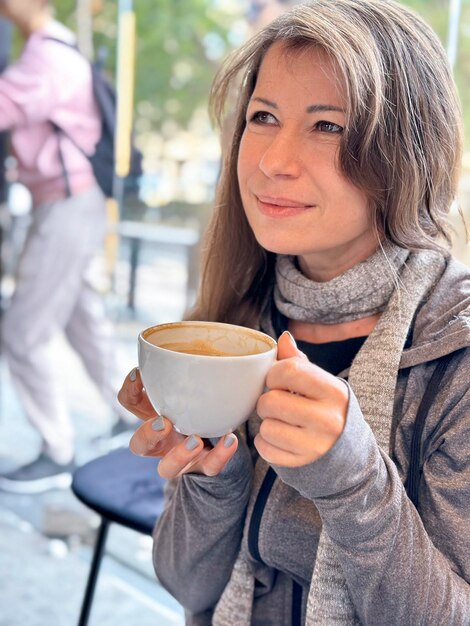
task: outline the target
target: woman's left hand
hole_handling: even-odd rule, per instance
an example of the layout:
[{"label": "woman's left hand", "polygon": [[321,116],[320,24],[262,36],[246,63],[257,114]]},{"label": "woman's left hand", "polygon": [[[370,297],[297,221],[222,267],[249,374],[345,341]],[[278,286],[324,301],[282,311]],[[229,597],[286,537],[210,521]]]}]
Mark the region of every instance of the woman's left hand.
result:
[{"label": "woman's left hand", "polygon": [[287,467],[297,467],[306,465],[318,459],[332,448],[340,436],[345,426],[348,403],[348,388],[344,382],[308,361],[307,357],[299,350],[288,332],[281,334],[278,343],[278,359],[269,372],[266,381],[268,391],[261,396],[257,405],[257,412],[262,422],[254,443],[260,455],[271,464]]}]

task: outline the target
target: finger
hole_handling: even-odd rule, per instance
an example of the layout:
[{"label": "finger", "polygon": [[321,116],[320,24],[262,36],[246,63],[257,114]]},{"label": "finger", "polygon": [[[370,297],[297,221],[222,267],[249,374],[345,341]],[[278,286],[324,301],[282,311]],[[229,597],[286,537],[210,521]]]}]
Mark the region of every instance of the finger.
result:
[{"label": "finger", "polygon": [[260,437],[267,443],[283,451],[291,453],[295,455],[303,454],[305,446],[305,432],[300,428],[275,419],[270,418],[263,421],[260,426],[259,433]]},{"label": "finger", "polygon": [[291,425],[300,427],[307,426],[312,419],[318,419],[319,415],[330,410],[329,404],[325,404],[320,401],[279,389],[274,389],[266,392],[260,396],[256,406],[256,412],[261,419],[273,418],[287,423]]},{"label": "finger", "polygon": [[295,340],[289,331],[284,331],[279,338],[278,341],[277,360],[282,360],[287,358],[296,357],[307,359],[306,355],[299,350],[295,341]]},{"label": "finger", "polygon": [[304,464],[302,457],[293,453],[279,448],[264,440],[258,432],[254,440],[254,444],[259,454],[264,460],[273,465],[277,465],[287,467],[298,467]]},{"label": "finger", "polygon": [[184,436],[175,431],[171,422],[163,416],[160,416],[153,420],[147,420],[135,431],[129,443],[129,447],[134,454],[141,456],[163,456],[176,446],[179,442],[183,440]]},{"label": "finger", "polygon": [[121,388],[117,396],[118,400],[122,406],[141,419],[146,420],[155,418],[156,412],[149,400],[145,390],[141,378],[139,368],[134,368],[125,379]]},{"label": "finger", "polygon": [[238,440],[235,434],[230,433],[218,441],[215,447],[211,450],[202,458],[198,464],[198,470],[203,474],[207,476],[215,476],[219,474],[235,453],[238,447]]},{"label": "finger", "polygon": [[208,453],[208,450],[204,447],[204,443],[201,438],[196,435],[191,435],[172,448],[162,459],[157,470],[161,476],[168,479],[177,477],[190,468],[195,462]]},{"label": "finger", "polygon": [[311,435],[319,438],[334,439],[338,438],[344,428],[348,402],[346,397],[346,402],[339,402],[333,401],[329,402],[314,400],[282,390],[275,389],[267,392],[259,398],[256,408],[257,414],[263,421],[273,419],[284,423],[292,427],[297,427],[306,431]]},{"label": "finger", "polygon": [[309,408],[311,412],[315,408],[311,405],[317,401],[306,399],[302,396],[293,394],[288,391],[277,389],[273,389],[262,394],[258,400],[256,407],[256,411],[259,417],[263,420],[270,418],[276,419],[285,422],[294,426],[302,426],[305,421],[305,414]]},{"label": "finger", "polygon": [[307,360],[297,357],[290,357],[274,363],[267,375],[266,386],[270,389],[280,389],[305,396],[312,399],[321,399],[333,397],[341,398],[348,394],[345,391],[345,385],[337,378]]},{"label": "finger", "polygon": [[322,419],[322,424],[318,428],[318,424],[314,424],[314,428],[306,429],[293,426],[275,419],[267,419],[262,422],[259,432],[260,436],[265,443],[280,451],[292,454],[295,458],[302,459],[301,465],[310,462],[324,455],[327,451],[331,449],[341,435],[342,430],[341,423],[338,421],[332,423],[326,419]]}]

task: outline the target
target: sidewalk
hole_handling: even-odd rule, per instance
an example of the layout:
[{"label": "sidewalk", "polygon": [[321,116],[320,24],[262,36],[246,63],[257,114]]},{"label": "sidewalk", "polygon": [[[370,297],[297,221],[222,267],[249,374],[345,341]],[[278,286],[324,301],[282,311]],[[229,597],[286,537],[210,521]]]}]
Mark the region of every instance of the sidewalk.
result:
[{"label": "sidewalk", "polygon": [[[76,624],[88,574],[98,517],[79,502],[69,490],[58,490],[33,496],[0,493],[0,626],[72,626]],[[151,560],[152,539],[114,524],[111,528],[90,618],[90,626],[180,626],[184,623],[182,607],[156,582]],[[116,295],[109,298],[109,313],[115,324],[118,362],[124,376],[137,362],[137,335],[145,326],[181,319],[184,307],[185,265],[183,257],[175,253],[158,254],[154,251],[144,251],[139,269],[135,312],[132,316],[125,308],[126,261],[120,261],[117,268]],[[64,339],[60,338],[54,343],[53,352],[61,385],[65,388],[77,435],[77,461],[83,463],[108,451],[106,439],[96,442],[96,437],[109,431],[112,417],[85,373],[81,364]],[[39,446],[38,437],[23,415],[10,384],[7,370],[0,353],[0,468],[5,470],[34,458]],[[127,445],[130,434],[124,434],[115,444]]]},{"label": "sidewalk", "polygon": [[[77,547],[68,550],[67,543],[58,539],[49,539],[37,532],[32,526],[8,510],[0,508],[0,547],[1,551],[0,574],[2,582],[0,597],[2,608],[0,618],[0,626],[66,626],[76,624],[88,571],[89,550],[81,550]],[[181,609],[157,584],[132,571],[127,564],[121,565],[110,556],[105,559],[100,576],[89,625],[112,626],[135,624],[141,626],[181,626],[183,622]],[[131,541],[129,537],[123,536],[121,541]]]}]

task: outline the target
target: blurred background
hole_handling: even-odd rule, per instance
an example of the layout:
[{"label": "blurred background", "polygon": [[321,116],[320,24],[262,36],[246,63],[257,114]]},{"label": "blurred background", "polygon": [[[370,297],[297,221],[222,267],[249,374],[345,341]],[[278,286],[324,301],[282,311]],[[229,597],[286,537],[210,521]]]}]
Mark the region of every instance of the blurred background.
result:
[{"label": "blurred background", "polygon": [[[220,164],[220,143],[207,114],[207,97],[214,72],[228,52],[242,43],[257,29],[297,2],[293,1],[260,0],[54,0],[56,17],[76,33],[79,47],[86,56],[101,63],[111,81],[118,75],[119,11],[136,12],[136,48],[134,122],[135,143],[143,153],[143,176],[123,179],[116,203],[108,203],[109,232],[103,254],[96,262],[95,280],[105,297],[108,314],[115,327],[118,365],[123,377],[137,362],[136,339],[142,327],[182,318],[185,308],[193,302],[198,280],[199,241],[209,215]],[[88,569],[98,518],[78,503],[68,489],[35,495],[0,494],[0,626],[66,626],[76,623]],[[116,526],[112,531],[90,623],[102,626],[131,624],[164,626],[184,623],[181,608],[157,584],[151,567],[151,539]],[[465,119],[466,146],[459,197],[451,216],[456,231],[454,249],[457,257],[470,264],[470,256],[459,214],[460,209],[470,222],[470,0],[409,0],[403,3],[416,9],[435,29],[447,50],[460,93]],[[129,432],[112,441],[107,438],[112,417],[63,338],[58,337],[53,347],[59,380],[66,390],[78,439],[78,460],[82,463],[118,445],[127,445]],[[8,153],[8,136],[0,136],[0,312],[5,309],[14,290],[14,270],[30,220],[31,202],[28,190],[15,181],[15,161]],[[0,349],[0,470],[35,456],[39,444],[36,433],[29,427],[12,389]],[[0,69],[18,56],[22,44],[6,22],[0,21]]]}]

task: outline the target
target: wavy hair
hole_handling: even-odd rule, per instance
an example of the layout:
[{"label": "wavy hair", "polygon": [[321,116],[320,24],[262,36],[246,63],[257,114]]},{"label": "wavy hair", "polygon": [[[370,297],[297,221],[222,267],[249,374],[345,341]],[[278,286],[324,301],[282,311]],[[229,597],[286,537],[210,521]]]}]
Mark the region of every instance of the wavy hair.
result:
[{"label": "wavy hair", "polygon": [[244,214],[237,177],[237,161],[240,142],[245,128],[245,112],[256,83],[258,71],[268,48],[275,42],[282,41],[293,52],[316,46],[330,55],[340,70],[348,104],[346,123],[339,150],[339,165],[345,177],[367,193],[378,234],[406,249],[444,248],[451,243],[447,215],[456,195],[462,152],[461,108],[445,52],[436,34],[415,12],[390,0],[311,0],[282,15],[228,57],[214,79],[211,94],[211,110],[218,123],[223,126],[233,90],[239,92],[231,125],[232,131],[228,145],[223,147],[224,156],[214,209],[207,231],[203,251],[202,277],[198,300],[189,317],[251,325],[256,324],[274,278],[274,254],[266,251],[257,243]]}]

